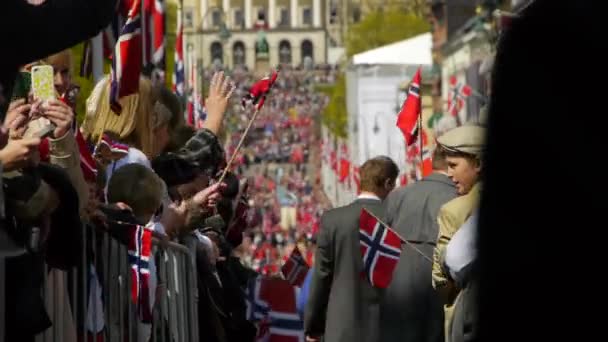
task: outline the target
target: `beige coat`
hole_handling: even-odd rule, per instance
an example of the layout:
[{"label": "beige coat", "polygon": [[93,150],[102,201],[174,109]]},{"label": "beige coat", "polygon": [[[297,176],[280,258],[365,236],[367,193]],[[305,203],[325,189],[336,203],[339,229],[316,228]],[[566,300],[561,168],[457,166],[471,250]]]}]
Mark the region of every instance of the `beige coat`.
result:
[{"label": "beige coat", "polygon": [[49,139],[50,155],[50,163],[63,169],[67,174],[78,195],[80,213],[83,218],[89,197],[89,193],[88,186],[84,178],[80,164],[80,152],[74,136],[72,132],[69,132],[59,139]]},{"label": "beige coat", "polygon": [[446,304],[444,308],[445,312],[445,318],[446,336],[449,336],[449,322],[451,322],[453,304],[460,290],[455,285],[445,273],[442,264],[445,250],[452,237],[456,232],[472,214],[477,207],[479,203],[481,184],[477,183],[468,194],[458,197],[443,205],[439,212],[438,217],[439,232],[435,249],[433,255],[433,263],[432,278],[433,286],[443,299]]}]

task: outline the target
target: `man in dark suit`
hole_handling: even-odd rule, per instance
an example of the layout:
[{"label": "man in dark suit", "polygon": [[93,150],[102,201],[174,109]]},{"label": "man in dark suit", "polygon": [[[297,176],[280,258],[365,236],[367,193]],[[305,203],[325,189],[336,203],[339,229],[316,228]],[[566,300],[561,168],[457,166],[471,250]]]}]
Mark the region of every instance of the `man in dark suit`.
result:
[{"label": "man in dark suit", "polygon": [[394,188],[399,171],[397,166],[390,158],[381,156],[366,161],[360,169],[361,181],[361,193],[354,202],[346,206],[327,211],[321,218],[321,225],[317,238],[317,246],[309,300],[305,313],[305,333],[309,342],[318,341],[322,335],[325,342],[374,342],[379,340],[380,306],[383,291],[371,286],[367,279],[361,276],[363,265],[359,237],[359,220],[362,208],[365,208],[378,217],[384,217],[384,206],[382,202]]},{"label": "man in dark suit", "polygon": [[444,318],[442,302],[432,287],[431,279],[432,263],[425,256],[432,258],[438,232],[437,218],[439,210],[443,205],[457,196],[457,191],[453,183],[447,175],[447,163],[441,148],[436,148],[433,155],[433,174],[409,186],[399,188],[391,193],[386,200],[386,223],[411,244],[405,246],[390,285],[387,289],[381,307],[381,341],[391,341],[440,342],[444,341],[443,326]]}]

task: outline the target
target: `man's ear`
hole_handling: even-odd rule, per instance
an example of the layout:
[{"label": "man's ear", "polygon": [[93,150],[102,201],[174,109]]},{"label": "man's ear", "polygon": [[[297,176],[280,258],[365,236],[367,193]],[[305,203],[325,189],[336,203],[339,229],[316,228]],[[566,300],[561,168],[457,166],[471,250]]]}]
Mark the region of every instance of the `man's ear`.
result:
[{"label": "man's ear", "polygon": [[[389,178],[385,180],[384,184],[384,188],[387,190],[392,189],[392,188],[394,184],[394,181],[391,179]],[[393,184],[391,184],[392,182]]]},{"label": "man's ear", "polygon": [[482,161],[480,157],[477,157],[475,160],[475,169],[477,173],[480,173],[482,169]]}]

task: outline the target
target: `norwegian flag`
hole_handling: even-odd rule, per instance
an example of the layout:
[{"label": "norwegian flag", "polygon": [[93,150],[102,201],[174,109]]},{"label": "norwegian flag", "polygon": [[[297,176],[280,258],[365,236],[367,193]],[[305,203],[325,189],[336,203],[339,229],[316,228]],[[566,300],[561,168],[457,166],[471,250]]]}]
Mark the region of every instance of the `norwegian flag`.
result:
[{"label": "norwegian flag", "polygon": [[273,86],[278,76],[278,71],[273,70],[270,75],[263,78],[252,85],[248,93],[243,97],[242,101],[242,105],[245,109],[250,102],[255,106],[256,110],[260,110],[263,106],[266,98]]},{"label": "norwegian flag", "polygon": [[359,229],[361,253],[363,258],[363,268],[362,273],[370,282],[372,286],[380,288],[387,288],[392,280],[392,276],[401,255],[401,246],[403,241],[391,228],[384,225],[364,208],[362,208],[360,216],[360,231]]},{"label": "norwegian flag", "polygon": [[207,113],[203,102],[204,102],[199,93],[198,92],[195,96],[194,110],[195,120],[195,125],[196,129],[200,129],[203,128],[203,125],[207,117]]},{"label": "norwegian flag", "polygon": [[421,113],[421,99],[420,94],[421,74],[421,70],[419,67],[410,85],[407,97],[398,116],[397,125],[404,135],[406,143],[406,146],[410,146],[415,142],[418,132],[418,123]]},{"label": "norwegian flag", "polygon": [[160,75],[164,77],[164,64],[165,22],[165,7],[164,0],[143,0],[142,15],[142,46],[143,44],[142,63],[144,67],[151,66],[160,71]]},{"label": "norwegian flag", "polygon": [[142,60],[141,19],[140,10],[141,0],[134,0],[126,22],[121,31],[121,33],[115,48],[114,56],[112,62],[111,78],[110,101],[111,110],[118,114],[122,113],[122,107],[119,102],[120,98],[137,93],[139,89],[139,79],[142,68]]},{"label": "norwegian flag", "polygon": [[172,87],[173,92],[179,97],[184,96],[184,84],[185,80],[184,67],[183,42],[182,12],[182,8],[178,4],[177,17],[177,24],[175,46],[175,62],[173,75],[172,82],[173,82]]},{"label": "norwegian flag", "polygon": [[269,305],[260,297],[262,282],[262,276],[258,276],[253,279],[249,280],[246,291],[245,296],[247,307],[247,312],[246,316],[248,321],[255,322],[262,320],[267,317],[270,310]]},{"label": "norwegian flag", "polygon": [[288,259],[282,267],[281,271],[284,277],[290,284],[294,286],[301,287],[304,281],[309,270],[309,266],[304,259],[298,247],[296,246]]},{"label": "norwegian flag", "polygon": [[164,70],[165,64],[165,0],[155,0],[153,9],[154,31],[153,52],[152,61],[155,66],[160,69]]},{"label": "norwegian flag", "polygon": [[428,137],[425,130],[423,129],[421,134],[422,146],[423,144],[422,157],[420,154],[420,141],[417,140],[413,145],[408,147],[406,156],[409,163],[417,163],[416,173],[418,180],[431,174],[432,172],[432,154],[431,147],[429,144]]},{"label": "norwegian flag", "polygon": [[472,89],[469,85],[459,83],[456,76],[450,76],[450,87],[448,95],[448,111],[452,116],[457,117],[460,112],[464,106],[466,100],[472,93]]},{"label": "norwegian flag", "polygon": [[261,281],[260,296],[263,301],[268,304],[269,311],[266,322],[268,333],[257,341],[280,342],[304,342],[304,329],[303,322],[297,311],[296,303],[299,292],[299,288],[293,286],[283,279],[273,278],[263,278]]},{"label": "norwegian flag", "polygon": [[137,310],[140,318],[145,322],[151,322],[149,283],[150,272],[149,271],[149,265],[151,254],[153,222],[145,226],[135,225],[129,227],[128,254],[128,259],[131,270],[131,299],[137,306]]}]

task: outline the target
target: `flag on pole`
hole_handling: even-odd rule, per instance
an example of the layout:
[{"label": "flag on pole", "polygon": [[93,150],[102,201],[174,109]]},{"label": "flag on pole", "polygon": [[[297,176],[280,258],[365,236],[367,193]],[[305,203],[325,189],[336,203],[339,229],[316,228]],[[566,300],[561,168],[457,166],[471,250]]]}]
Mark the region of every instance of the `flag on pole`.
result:
[{"label": "flag on pole", "polygon": [[281,271],[284,277],[290,284],[294,286],[301,287],[304,281],[309,270],[309,266],[304,259],[297,245],[292,252],[288,259],[282,267]]},{"label": "flag on pole", "polygon": [[260,296],[264,302],[268,304],[269,309],[267,318],[263,321],[262,327],[267,333],[263,336],[259,336],[256,341],[281,342],[304,342],[304,326],[303,321],[297,311],[296,303],[299,292],[299,288],[293,286],[283,279],[273,278],[264,278],[261,283]]},{"label": "flag on pole", "polygon": [[420,92],[421,76],[421,68],[419,68],[416,73],[410,84],[407,98],[406,99],[398,116],[397,125],[404,135],[407,147],[415,143],[418,132],[418,121],[421,114],[421,107],[422,109]]},{"label": "flag on pole", "polygon": [[266,97],[270,91],[274,84],[278,76],[278,71],[273,70],[270,75],[265,77],[253,84],[248,93],[248,94],[243,97],[242,102],[242,106],[245,107],[250,103],[256,106],[256,110],[260,110],[264,104]]},{"label": "flag on pole", "polygon": [[380,288],[387,288],[392,280],[393,273],[400,258],[402,241],[401,239],[391,228],[384,225],[364,208],[362,208],[360,216],[359,231],[361,252],[363,259],[363,268],[362,273],[370,282],[372,286]]},{"label": "flag on pole", "polygon": [[175,54],[175,60],[173,76],[172,81],[172,89],[175,94],[180,97],[184,95],[184,85],[185,77],[184,70],[183,47],[183,38],[182,15],[182,9],[180,5],[178,5],[177,14],[177,27],[176,31]]},{"label": "flag on pole", "polygon": [[261,291],[262,283],[262,276],[258,276],[249,280],[246,291],[245,296],[247,307],[247,311],[246,316],[248,321],[254,322],[259,321],[267,317],[269,310],[269,305],[264,301],[260,295]]},{"label": "flag on pole", "polygon": [[151,254],[153,224],[149,224],[145,226],[135,225],[129,227],[128,256],[129,263],[131,267],[131,297],[133,302],[137,304],[139,317],[145,322],[151,322],[149,283],[150,272],[149,271],[149,265]]},{"label": "flag on pole", "polygon": [[455,76],[451,76],[449,86],[450,87],[448,95],[448,113],[455,117],[457,116],[464,106],[466,100],[472,93],[472,88],[465,84],[460,83]]},{"label": "flag on pole", "polygon": [[111,73],[110,105],[112,110],[117,114],[121,114],[122,108],[119,102],[120,98],[137,93],[139,89],[139,79],[142,68],[142,64],[141,17],[140,13],[141,0],[134,0],[126,22],[121,30],[121,34],[115,47]]},{"label": "flag on pole", "polygon": [[160,78],[160,82],[164,85],[165,75],[165,10],[165,0],[154,0],[154,6],[152,11],[153,19],[153,42],[152,62],[155,68],[155,71]]}]

